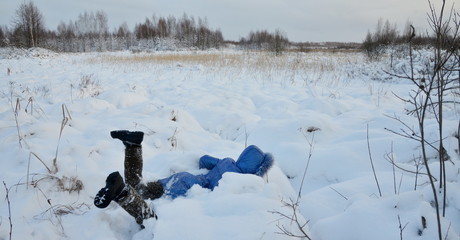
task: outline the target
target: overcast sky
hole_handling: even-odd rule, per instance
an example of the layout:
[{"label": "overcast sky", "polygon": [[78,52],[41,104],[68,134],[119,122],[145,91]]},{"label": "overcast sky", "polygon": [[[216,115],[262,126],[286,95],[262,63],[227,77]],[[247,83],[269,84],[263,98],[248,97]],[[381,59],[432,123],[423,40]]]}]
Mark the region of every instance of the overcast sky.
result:
[{"label": "overcast sky", "polygon": [[[102,10],[107,14],[110,27],[114,29],[126,21],[132,31],[134,24],[144,22],[145,18],[153,15],[166,17],[170,15],[180,18],[185,13],[196,18],[207,18],[210,28],[215,29],[220,28],[224,35],[224,39],[236,40],[247,35],[252,30],[266,30],[273,31],[277,29],[283,30],[291,41],[347,41],[362,42],[368,30],[373,31],[379,18],[395,23],[399,28],[403,29],[407,21],[411,21],[420,30],[427,28],[426,14],[429,9],[428,0],[284,0],[33,0],[35,4],[44,15],[46,28],[55,30],[60,21],[68,22],[70,20],[75,21],[81,12]],[[0,25],[11,26],[11,21],[18,6],[24,0],[0,0]],[[447,0],[450,9],[453,3],[458,11],[460,0]],[[432,0],[432,2],[441,2],[441,0]]]}]

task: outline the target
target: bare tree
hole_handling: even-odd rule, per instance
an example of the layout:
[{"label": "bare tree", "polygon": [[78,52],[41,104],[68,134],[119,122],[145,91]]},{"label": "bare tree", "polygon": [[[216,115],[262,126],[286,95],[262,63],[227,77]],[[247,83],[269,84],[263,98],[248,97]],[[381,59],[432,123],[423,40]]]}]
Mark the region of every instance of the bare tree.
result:
[{"label": "bare tree", "polygon": [[460,38],[460,34],[458,14],[452,8],[450,12],[446,13],[445,0],[443,0],[441,8],[438,13],[429,0],[430,4],[429,22],[432,29],[436,36],[436,44],[434,49],[433,74],[429,80],[435,87],[433,93],[433,103],[432,107],[438,124],[438,138],[439,142],[438,151],[440,164],[439,183],[439,188],[443,193],[443,211],[442,215],[445,216],[446,198],[446,184],[445,163],[449,158],[443,144],[444,137],[443,132],[444,125],[443,120],[444,105],[446,104],[445,95],[453,90],[458,89],[458,77],[452,75],[453,71],[459,65],[455,62],[456,44]]},{"label": "bare tree", "polygon": [[168,28],[166,19],[162,17],[160,17],[157,24],[158,32],[160,38],[164,38],[169,37],[169,31],[168,33],[169,28]]},{"label": "bare tree", "polygon": [[45,32],[43,16],[39,10],[32,1],[20,4],[16,11],[15,16],[13,21],[14,25],[14,36],[16,45],[27,47],[29,48],[38,46],[38,45],[42,39]]},{"label": "bare tree", "polygon": [[108,35],[108,19],[106,14],[102,11],[97,11],[96,13],[90,12],[85,12],[79,15],[78,19],[75,23],[76,30],[78,35],[92,37],[96,37],[100,38]]},{"label": "bare tree", "polygon": [[[74,52],[101,51],[110,51],[130,49],[134,51],[141,49],[167,49],[181,47],[199,49],[220,48],[224,43],[224,39],[222,33],[219,29],[213,30],[209,28],[206,18],[202,19],[198,18],[196,22],[194,17],[184,14],[181,18],[177,19],[173,16],[157,18],[154,14],[151,18],[146,18],[144,22],[136,24],[132,32],[130,31],[126,22],[117,27],[111,33],[108,28],[108,20],[107,16],[103,11],[91,12],[86,11],[78,15],[77,21],[62,22],[59,24],[56,31],[42,31],[47,34],[40,46],[52,49],[56,51]],[[7,38],[11,35],[13,40],[17,45],[26,46],[25,41],[21,41],[20,28],[18,28],[11,34],[7,30]],[[0,42],[2,37],[0,34]]]},{"label": "bare tree", "polygon": [[95,32],[99,35],[100,38],[103,38],[108,36],[108,19],[107,14],[103,11],[100,10],[95,13],[95,22],[96,28]]},{"label": "bare tree", "polygon": [[4,31],[2,26],[0,26],[0,47],[3,47],[7,45],[6,42],[6,37],[7,39],[6,34],[7,34],[6,31]]},{"label": "bare tree", "polygon": [[75,26],[72,21],[69,21],[68,25],[63,22],[60,23],[57,28],[57,36],[58,38],[57,49],[54,49],[60,51],[65,51],[67,52],[76,50],[73,47],[76,37]]},{"label": "bare tree", "polygon": [[179,19],[174,18],[173,16],[156,18],[155,16],[151,18],[146,18],[145,22],[136,25],[134,29],[134,34],[138,42],[146,48],[152,47],[154,48],[163,42],[168,41],[174,42],[174,44],[180,44],[176,47],[185,47],[187,48],[192,47],[202,49],[202,50],[214,47],[219,48],[223,43],[223,38],[221,30],[212,30],[208,27],[207,18],[202,19],[198,17],[197,21],[193,16],[189,16],[185,14]]},{"label": "bare tree", "polygon": [[[452,8],[450,12],[446,12],[446,0],[443,0],[441,8],[437,11],[433,4],[429,1],[430,12],[428,14],[428,19],[432,30],[435,36],[435,43],[433,49],[433,54],[429,62],[421,72],[416,72],[413,61],[412,40],[416,36],[415,29],[411,27],[409,42],[410,72],[406,72],[402,75],[393,75],[403,79],[407,79],[411,81],[415,87],[411,92],[409,98],[403,100],[407,103],[412,104],[413,110],[409,112],[416,116],[418,121],[418,129],[410,127],[404,123],[405,129],[401,135],[410,139],[414,139],[420,143],[422,159],[428,176],[434,200],[433,204],[435,208],[437,221],[438,235],[439,240],[443,239],[443,234],[441,221],[441,217],[445,217],[445,211],[447,204],[447,194],[446,163],[450,158],[443,145],[444,137],[443,133],[444,125],[443,118],[444,106],[448,104],[456,104],[456,100],[450,101],[445,98],[457,94],[459,87],[459,77],[453,74],[454,71],[458,71],[459,59],[455,57],[458,48],[456,46],[460,38],[460,23],[459,14]],[[431,168],[429,163],[428,148],[436,150],[438,154],[439,168],[439,177],[435,179],[435,173],[431,171]],[[435,118],[437,122],[438,137],[435,140],[426,133],[427,127],[426,119]]]},{"label": "bare tree", "polygon": [[276,56],[279,56],[285,51],[289,44],[289,41],[285,33],[278,29],[277,29],[273,35],[273,38],[270,44],[270,50],[275,53]]},{"label": "bare tree", "polygon": [[116,33],[116,36],[122,38],[127,37],[130,33],[129,28],[126,22],[123,22],[119,27]]},{"label": "bare tree", "polygon": [[270,33],[266,30],[258,31],[253,32],[253,31],[250,32],[247,38],[241,38],[239,44],[248,49],[252,49],[265,50],[273,52],[277,56],[281,55],[282,53],[290,44],[288,39],[284,32],[278,29],[274,33]]},{"label": "bare tree", "polygon": [[386,47],[390,45],[393,45],[402,41],[402,37],[398,33],[396,24],[391,24],[388,20],[384,21],[381,17],[378,21],[374,33],[368,32],[362,44],[361,48],[366,52],[369,59],[372,60],[378,60],[382,56],[385,51]]}]

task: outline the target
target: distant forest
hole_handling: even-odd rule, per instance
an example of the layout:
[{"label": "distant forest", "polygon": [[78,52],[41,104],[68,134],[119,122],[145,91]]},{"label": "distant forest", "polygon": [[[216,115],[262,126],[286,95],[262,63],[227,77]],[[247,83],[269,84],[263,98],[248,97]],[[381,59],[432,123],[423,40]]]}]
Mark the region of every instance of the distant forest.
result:
[{"label": "distant forest", "polygon": [[290,48],[305,50],[312,48],[357,48],[361,45],[357,43],[342,43],[330,42],[320,43],[302,42],[298,43],[290,42],[287,36],[283,31],[278,29],[273,32],[265,30],[252,31],[238,41],[231,41],[225,40],[220,29],[210,29],[206,18],[197,18],[184,14],[178,18],[174,16],[162,17],[147,17],[144,22],[135,24],[134,29],[130,29],[126,22],[115,29],[109,30],[107,14],[102,10],[94,12],[84,12],[78,15],[77,19],[67,23],[61,22],[55,30],[47,29],[44,23],[46,18],[32,1],[19,4],[13,17],[11,26],[0,25],[0,47],[16,47],[23,48],[40,47],[59,52],[80,52],[129,50],[134,51],[193,49],[199,50],[218,49],[229,43],[233,44],[242,49],[273,51],[277,55]]},{"label": "distant forest", "polygon": [[[44,23],[44,16],[34,3],[30,1],[18,5],[13,18],[11,26],[0,26],[0,47],[7,47],[7,46],[24,48],[39,47],[45,48],[60,52],[87,52],[91,51],[148,50],[199,49],[221,48],[225,43],[221,29],[211,29],[208,25],[207,19],[195,18],[184,13],[179,19],[173,16],[165,17],[156,17],[146,18],[144,22],[136,24],[132,31],[125,22],[113,31],[109,30],[107,14],[103,11],[89,12],[82,12],[75,21],[61,22],[55,30],[47,29]],[[252,49],[266,49],[279,53],[289,46],[289,40],[280,29],[273,33],[263,30],[248,33],[248,37],[242,38],[240,42],[233,42],[240,46]]]}]

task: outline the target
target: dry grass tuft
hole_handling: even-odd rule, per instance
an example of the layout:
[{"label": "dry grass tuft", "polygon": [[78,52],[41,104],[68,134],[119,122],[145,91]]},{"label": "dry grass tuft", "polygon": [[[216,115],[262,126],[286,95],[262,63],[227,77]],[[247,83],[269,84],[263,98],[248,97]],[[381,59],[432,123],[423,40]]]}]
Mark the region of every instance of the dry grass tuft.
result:
[{"label": "dry grass tuft", "polygon": [[81,189],[82,191],[84,187],[83,182],[76,177],[68,177],[64,176],[61,178],[57,178],[57,185],[59,190],[61,191],[65,191],[70,193],[75,192],[80,193]]}]

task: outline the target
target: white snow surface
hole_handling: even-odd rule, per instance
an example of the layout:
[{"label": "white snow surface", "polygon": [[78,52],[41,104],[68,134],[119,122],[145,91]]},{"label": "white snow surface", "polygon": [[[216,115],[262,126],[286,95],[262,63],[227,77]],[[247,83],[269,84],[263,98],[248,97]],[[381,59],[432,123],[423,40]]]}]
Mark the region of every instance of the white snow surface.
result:
[{"label": "white snow surface", "polygon": [[[433,195],[426,176],[413,174],[393,167],[387,159],[390,155],[402,167],[415,171],[414,159],[421,155],[417,142],[399,136],[385,129],[400,130],[403,126],[389,116],[396,116],[415,128],[416,118],[406,114],[407,105],[398,97],[407,97],[413,87],[410,82],[388,76],[382,71],[389,68],[389,59],[369,63],[361,53],[324,53],[286,54],[278,58],[268,54],[241,52],[230,50],[203,52],[106,53],[60,54],[38,49],[26,51],[2,49],[0,53],[0,135],[1,169],[0,239],[293,239],[280,231],[301,235],[289,204],[299,199],[296,216],[305,233],[314,240],[340,240],[437,239],[436,215],[432,205]],[[246,145],[253,144],[275,156],[275,165],[264,178],[251,175],[226,173],[214,192],[194,185],[185,196],[172,200],[165,197],[147,202],[160,218],[146,220],[142,231],[131,217],[114,202],[105,209],[97,209],[92,200],[110,172],[119,171],[123,174],[123,145],[110,137],[109,131],[124,129],[143,131],[144,181],[152,181],[183,170],[197,175],[205,171],[198,169],[198,158],[206,153],[219,158],[230,157],[236,159]],[[444,143],[451,160],[447,164],[447,200],[446,217],[442,218],[443,235],[447,240],[460,239],[460,202],[458,142],[454,135],[458,128],[459,108],[448,106],[445,114]],[[436,138],[436,120],[427,120],[427,136]],[[372,171],[368,150],[370,149],[382,195],[380,196]],[[138,59],[161,55],[178,58],[166,61]],[[435,174],[439,171],[438,162],[434,158],[430,165]],[[185,60],[218,56],[216,61]],[[405,65],[401,60],[393,63],[396,67]],[[422,217],[426,219],[426,230],[422,226]],[[83,189],[74,188],[79,181]],[[131,61],[112,60],[137,58]]]}]

